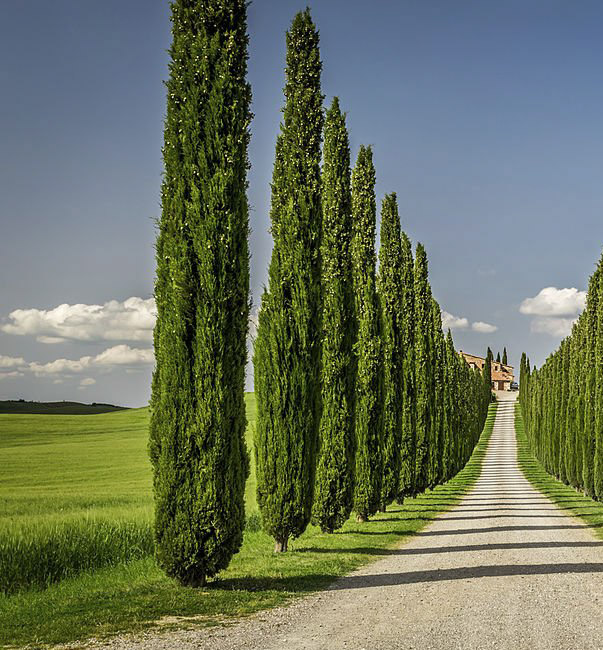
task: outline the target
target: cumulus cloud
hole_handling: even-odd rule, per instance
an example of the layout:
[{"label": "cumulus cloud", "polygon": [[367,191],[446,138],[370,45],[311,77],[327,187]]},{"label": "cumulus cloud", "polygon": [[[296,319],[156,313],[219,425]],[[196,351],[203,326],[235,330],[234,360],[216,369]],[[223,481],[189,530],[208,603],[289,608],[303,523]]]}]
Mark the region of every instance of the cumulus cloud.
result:
[{"label": "cumulus cloud", "polygon": [[143,364],[149,364],[154,362],[154,354],[153,349],[149,348],[142,349],[138,348],[130,348],[128,345],[122,344],[110,348],[104,351],[95,357],[94,362],[97,365],[106,365],[110,366],[119,365],[133,366]]},{"label": "cumulus cloud", "polygon": [[24,373],[20,371],[12,371],[8,372],[0,372],[0,380],[13,377],[20,377],[24,376]]},{"label": "cumulus cloud", "polygon": [[479,333],[492,333],[498,330],[497,326],[481,321],[477,321],[472,324],[472,330]]},{"label": "cumulus cloud", "polygon": [[586,291],[580,291],[575,288],[565,288],[561,289],[554,287],[545,287],[534,297],[524,299],[520,306],[520,312],[529,315],[549,317],[552,316],[573,316],[577,315],[585,308],[586,302]]},{"label": "cumulus cloud", "polygon": [[76,360],[61,358],[44,364],[33,362],[28,365],[28,369],[38,377],[75,374],[83,372],[94,368],[99,369],[108,369],[118,366],[130,367],[153,363],[154,359],[153,349],[147,348],[131,348],[127,345],[121,344],[107,349],[95,356],[84,356]]},{"label": "cumulus cloud", "polygon": [[81,380],[80,383],[79,387],[80,389],[84,389],[89,386],[96,384],[96,380],[92,377],[88,377]]},{"label": "cumulus cloud", "polygon": [[467,318],[455,316],[446,311],[442,310],[441,314],[442,318],[442,325],[444,330],[451,329],[465,329],[469,326],[469,322]]},{"label": "cumulus cloud", "polygon": [[573,326],[577,319],[556,317],[538,317],[533,320],[531,324],[531,331],[535,333],[543,333],[554,337],[563,338],[570,334]]},{"label": "cumulus cloud", "polygon": [[9,314],[9,322],[1,326],[2,331],[9,334],[35,336],[39,342],[51,344],[70,341],[151,341],[156,315],[154,298],[146,299],[131,297],[124,301],[112,300],[101,305],[77,304],[62,304],[50,310],[30,309],[18,309]]},{"label": "cumulus cloud", "polygon": [[8,356],[0,355],[0,368],[11,368],[23,366],[25,365],[25,360],[20,357],[12,357]]}]

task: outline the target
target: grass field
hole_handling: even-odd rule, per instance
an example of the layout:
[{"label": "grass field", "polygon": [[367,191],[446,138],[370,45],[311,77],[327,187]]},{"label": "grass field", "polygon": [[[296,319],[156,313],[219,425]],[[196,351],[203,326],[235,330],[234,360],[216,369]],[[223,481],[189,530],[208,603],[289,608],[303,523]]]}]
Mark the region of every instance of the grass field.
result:
[{"label": "grass field", "polygon": [[580,519],[585,523],[589,525],[596,536],[603,539],[603,502],[594,501],[580,492],[558,480],[547,472],[539,461],[532,455],[525,432],[520,403],[516,403],[515,422],[518,445],[518,454],[519,464],[526,477],[533,486],[570,514]]},{"label": "grass field", "polygon": [[[335,578],[368,561],[421,528],[441,512],[455,504],[477,478],[493,421],[494,406],[484,433],[468,466],[450,482],[362,525],[350,520],[342,530],[328,536],[312,526],[292,545],[292,552],[275,557],[270,539],[258,529],[253,471],[247,486],[247,512],[251,516],[242,549],[221,577],[200,591],[181,587],[158,571],[151,556],[151,524],[152,510],[151,475],[146,453],[148,410],[140,409],[90,417],[0,415],[0,452],[5,462],[0,480],[0,575],[12,581],[0,598],[0,644],[20,646],[28,643],[37,646],[137,630],[159,625],[209,625],[228,617],[244,615],[279,604],[299,594],[323,588]],[[255,418],[254,395],[247,395],[249,440]]]}]

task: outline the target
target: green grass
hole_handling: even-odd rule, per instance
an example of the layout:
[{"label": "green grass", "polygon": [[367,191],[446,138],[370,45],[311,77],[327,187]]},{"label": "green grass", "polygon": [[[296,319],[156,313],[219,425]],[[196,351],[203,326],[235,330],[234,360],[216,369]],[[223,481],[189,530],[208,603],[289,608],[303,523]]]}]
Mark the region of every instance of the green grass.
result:
[{"label": "green grass", "polygon": [[[234,558],[229,568],[202,590],[181,587],[163,575],[150,556],[77,573],[43,589],[29,589],[0,597],[0,644],[39,646],[136,631],[158,626],[209,625],[281,604],[296,596],[324,588],[336,578],[381,555],[457,503],[479,476],[482,460],[492,428],[495,409],[493,405],[485,430],[467,466],[452,480],[430,492],[393,507],[364,525],[350,520],[341,531],[329,536],[312,526],[293,544],[289,554],[274,555],[270,538],[256,528],[257,518],[252,516],[241,551]],[[24,533],[39,522],[42,539],[67,521],[95,527],[100,522],[151,522],[150,472],[146,458],[147,411],[140,410],[101,416],[69,418],[52,417],[53,431],[45,428],[50,418],[17,425],[0,419],[0,450],[13,454],[0,483],[0,496],[11,511],[0,521]],[[247,487],[248,512],[255,512],[253,474]],[[256,416],[253,396],[248,396],[249,436]],[[106,539],[111,546],[122,533],[114,531]]]},{"label": "green grass", "polygon": [[516,403],[515,419],[516,433],[518,445],[518,459],[520,467],[528,480],[534,487],[570,514],[580,519],[591,527],[594,534],[599,538],[603,539],[603,503],[595,501],[585,495],[574,488],[561,482],[547,472],[539,461],[532,453],[525,432],[520,403]]}]

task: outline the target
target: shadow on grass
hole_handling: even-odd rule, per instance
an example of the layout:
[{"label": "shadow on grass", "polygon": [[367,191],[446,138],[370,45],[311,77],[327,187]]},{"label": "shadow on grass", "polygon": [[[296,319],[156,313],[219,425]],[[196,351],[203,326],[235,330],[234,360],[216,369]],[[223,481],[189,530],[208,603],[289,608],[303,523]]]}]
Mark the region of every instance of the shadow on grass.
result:
[{"label": "shadow on grass", "polygon": [[515,564],[474,566],[394,573],[350,575],[337,578],[336,575],[321,574],[287,578],[262,578],[246,577],[216,581],[208,587],[212,590],[279,591],[295,593],[315,591],[319,585],[330,590],[338,590],[401,585],[481,578],[492,578],[518,576],[567,574],[596,574],[603,573],[603,563],[553,563],[549,564]]}]

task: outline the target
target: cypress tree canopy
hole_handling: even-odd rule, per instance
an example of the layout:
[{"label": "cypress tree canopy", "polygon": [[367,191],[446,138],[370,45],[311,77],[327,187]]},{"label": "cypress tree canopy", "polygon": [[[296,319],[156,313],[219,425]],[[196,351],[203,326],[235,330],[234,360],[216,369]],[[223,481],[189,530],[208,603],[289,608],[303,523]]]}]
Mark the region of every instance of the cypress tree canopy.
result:
[{"label": "cypress tree canopy", "polygon": [[398,494],[400,476],[404,394],[403,361],[404,357],[403,340],[403,305],[404,289],[403,282],[404,260],[402,250],[401,233],[396,194],[392,193],[386,196],[383,201],[381,216],[378,287],[382,312],[382,331],[381,336],[383,355],[383,417],[382,452],[383,474],[381,490],[381,508],[392,502]]},{"label": "cypress tree canopy", "polygon": [[271,208],[271,228],[274,244],[269,271],[269,286],[263,293],[254,352],[255,387],[257,400],[257,425],[255,435],[257,494],[264,530],[274,537],[276,551],[286,550],[289,538],[299,536],[305,529],[311,518],[316,461],[316,448],[320,415],[320,237],[321,233],[320,168],[322,128],[323,122],[319,36],[308,10],[296,15],[287,34],[287,61],[283,121],[277,141],[273,174]]},{"label": "cypress tree canopy", "polygon": [[352,176],[352,204],[353,224],[352,255],[355,302],[358,329],[356,346],[357,362],[355,422],[356,448],[354,509],[360,520],[365,520],[377,511],[380,504],[382,471],[381,452],[382,408],[382,362],[380,336],[380,310],[376,287],[376,272],[375,238],[376,222],[375,174],[371,148],[361,145]]},{"label": "cypress tree canopy", "polygon": [[414,262],[412,252],[411,242],[406,233],[402,232],[401,237],[402,261],[402,295],[400,303],[401,313],[399,317],[401,322],[403,391],[402,406],[402,434],[398,500],[402,501],[405,496],[413,496],[415,491],[416,434],[415,425],[415,365],[414,348],[415,326]]},{"label": "cypress tree canopy", "polygon": [[340,109],[338,99],[334,98],[325,120],[324,160],[322,182],[322,204],[323,216],[321,249],[322,267],[323,318],[322,327],[322,407],[313,519],[324,532],[331,532],[342,526],[349,516],[353,505],[354,440],[354,414],[356,365],[353,347],[356,333],[351,251],[352,224],[351,207],[350,153],[345,118]]},{"label": "cypress tree canopy", "polygon": [[157,240],[155,297],[158,311],[154,335],[156,367],[153,377],[149,450],[153,469],[155,505],[155,546],[158,563],[167,573],[187,585],[197,586],[226,566],[242,542],[244,522],[244,487],[249,465],[244,440],[245,425],[244,382],[249,305],[248,226],[246,180],[251,94],[246,79],[247,56],[246,3],[242,0],[175,0],[172,4],[172,33],[163,155],[165,171],[162,189],[162,212]]}]

